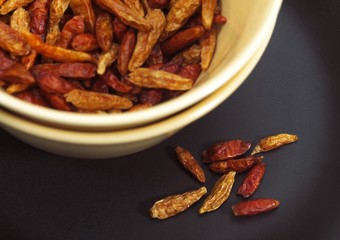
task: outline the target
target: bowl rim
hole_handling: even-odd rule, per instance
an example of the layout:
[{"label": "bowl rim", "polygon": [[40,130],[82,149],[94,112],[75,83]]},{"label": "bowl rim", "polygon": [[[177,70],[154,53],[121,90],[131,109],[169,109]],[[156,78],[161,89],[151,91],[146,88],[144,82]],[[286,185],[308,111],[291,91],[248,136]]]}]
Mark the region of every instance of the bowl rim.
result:
[{"label": "bowl rim", "polygon": [[[175,132],[203,116],[212,110],[221,103],[235,91],[246,79],[255,67],[262,56],[270,40],[275,24],[273,24],[268,32],[265,40],[260,47],[247,63],[233,78],[212,94],[198,103],[174,116],[150,125],[124,130],[119,130],[108,132],[85,132],[55,128],[48,126],[39,124],[20,117],[15,114],[0,108],[0,114],[2,117],[0,120],[0,124],[37,137],[49,140],[80,145],[99,145],[122,144],[130,142],[148,139],[165,134],[169,134],[171,132]],[[43,133],[49,132],[48,136]]]},{"label": "bowl rim", "polygon": [[[276,20],[283,0],[268,1],[269,6],[267,12],[268,16],[264,18],[264,23],[259,27],[259,31],[242,51],[232,60],[230,64],[216,75],[214,83],[202,83],[200,87],[191,89],[189,94],[183,94],[178,97],[144,110],[133,112],[126,112],[122,114],[105,114],[101,115],[95,114],[82,114],[70,112],[66,112],[54,109],[50,109],[25,102],[7,93],[0,87],[0,106],[27,117],[47,123],[62,126],[71,127],[74,129],[86,129],[97,130],[110,128],[111,130],[127,127],[134,127],[133,123],[139,126],[143,124],[148,124],[150,120],[159,120],[175,113],[175,111],[171,112],[167,111],[173,106],[182,106],[178,110],[182,110],[194,104],[198,101],[203,99],[222,86],[224,83],[223,79],[228,79],[237,74],[258,49],[272,23],[277,21]],[[136,119],[138,119],[138,123],[135,123]]]}]

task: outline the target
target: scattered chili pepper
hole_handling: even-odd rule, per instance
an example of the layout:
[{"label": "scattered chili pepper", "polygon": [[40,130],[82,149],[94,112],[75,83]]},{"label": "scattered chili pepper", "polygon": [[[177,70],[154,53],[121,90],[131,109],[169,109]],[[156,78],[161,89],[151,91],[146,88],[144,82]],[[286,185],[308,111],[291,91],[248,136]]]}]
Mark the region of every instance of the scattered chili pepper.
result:
[{"label": "scattered chili pepper", "polygon": [[201,197],[207,193],[207,189],[204,187],[199,188],[199,189],[181,194],[170,196],[160,200],[156,202],[150,210],[150,215],[152,218],[165,219],[173,216],[188,209],[191,205],[198,201]]},{"label": "scattered chili pepper", "polygon": [[266,166],[264,162],[262,162],[252,167],[252,168],[248,173],[243,182],[238,189],[237,194],[241,195],[246,198],[247,198],[254,194],[254,193],[258,188],[260,185],[260,184],[265,172]]},{"label": "scattered chili pepper", "polygon": [[235,179],[236,172],[232,171],[228,173],[223,175],[215,184],[209,196],[208,196],[199,210],[200,215],[206,212],[208,212],[213,211],[217,209],[227,200],[229,196],[234,183]]},{"label": "scattered chili pepper", "polygon": [[196,177],[197,180],[203,183],[206,181],[206,178],[204,173],[202,169],[197,162],[193,155],[187,150],[182,147],[178,146],[175,149],[177,156],[178,159],[181,164]]},{"label": "scattered chili pepper", "polygon": [[235,171],[238,173],[240,173],[248,170],[256,164],[257,164],[262,161],[263,157],[264,156],[249,156],[244,158],[238,159],[230,159],[226,161],[222,161],[214,162],[209,165],[211,171],[218,173],[226,173],[230,171]]},{"label": "scattered chili pepper", "polygon": [[205,150],[202,153],[203,158],[203,162],[208,163],[216,161],[220,161],[237,157],[238,156],[242,155],[250,148],[251,144],[251,143],[246,141],[240,140],[227,140],[229,141],[225,141],[218,143],[217,143],[209,147]]},{"label": "scattered chili pepper", "polygon": [[239,203],[232,206],[232,210],[235,216],[243,216],[256,215],[262,213],[267,212],[276,208],[281,204],[278,200],[269,198],[258,198],[260,199],[256,199],[244,201]]},{"label": "scattered chili pepper", "polygon": [[256,154],[260,152],[266,152],[271,150],[282,146],[287,144],[292,143],[298,140],[298,138],[296,135],[288,134],[282,133],[284,134],[279,134],[267,137],[261,140],[260,140],[259,144],[257,144],[251,154]]}]

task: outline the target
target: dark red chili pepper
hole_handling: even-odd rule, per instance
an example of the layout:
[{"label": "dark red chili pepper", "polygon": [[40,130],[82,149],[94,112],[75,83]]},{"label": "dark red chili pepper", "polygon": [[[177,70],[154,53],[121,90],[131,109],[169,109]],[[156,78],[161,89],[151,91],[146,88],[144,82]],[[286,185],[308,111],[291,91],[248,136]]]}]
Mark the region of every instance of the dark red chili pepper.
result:
[{"label": "dark red chili pepper", "polygon": [[203,151],[202,155],[204,159],[202,160],[206,163],[207,163],[229,159],[234,158],[243,154],[250,148],[251,144],[252,143],[241,140],[230,140],[228,141],[224,141],[213,145]]},{"label": "dark red chili pepper", "polygon": [[262,161],[263,157],[264,156],[257,156],[256,158],[254,154],[253,156],[249,156],[244,158],[238,159],[230,159],[226,161],[222,161],[214,162],[209,165],[211,171],[218,173],[226,173],[230,171],[235,171],[238,173],[240,173],[248,170],[256,164],[257,164]]},{"label": "dark red chili pepper", "polygon": [[260,183],[264,175],[266,166],[264,162],[261,162],[253,167],[248,173],[243,182],[240,186],[237,192],[237,194],[241,195],[246,198],[250,197],[258,188],[260,185]]}]

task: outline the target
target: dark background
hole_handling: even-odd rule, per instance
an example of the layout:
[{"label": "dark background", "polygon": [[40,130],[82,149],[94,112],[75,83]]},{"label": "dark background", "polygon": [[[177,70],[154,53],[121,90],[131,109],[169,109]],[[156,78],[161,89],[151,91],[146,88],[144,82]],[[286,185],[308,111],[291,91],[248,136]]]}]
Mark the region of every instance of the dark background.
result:
[{"label": "dark background", "polygon": [[[80,239],[84,240],[125,239],[274,239],[314,239],[333,240],[340,239],[340,126],[339,96],[340,66],[340,2],[336,0],[285,0],[273,36],[264,55],[254,71],[240,88],[227,100],[212,112],[157,146],[129,156],[104,160],[84,160],[61,157],[38,150],[20,141],[0,129],[0,239],[8,240],[37,239]],[[254,197],[271,197],[280,200],[281,206],[274,211],[253,217],[237,218],[232,215],[230,205],[243,200],[234,193],[244,175],[238,175],[231,197],[216,211],[199,217],[198,210],[202,201],[177,216],[163,221],[151,219],[148,215],[148,210],[156,200],[169,195],[194,189],[202,186],[179,166],[172,148],[177,145],[189,148],[199,159],[199,153],[207,146],[220,140],[236,138],[250,140],[255,144],[261,137],[282,132],[293,133],[299,136],[298,142],[265,154],[267,169],[261,186]],[[209,191],[218,177],[206,169],[207,181],[206,185]]]}]

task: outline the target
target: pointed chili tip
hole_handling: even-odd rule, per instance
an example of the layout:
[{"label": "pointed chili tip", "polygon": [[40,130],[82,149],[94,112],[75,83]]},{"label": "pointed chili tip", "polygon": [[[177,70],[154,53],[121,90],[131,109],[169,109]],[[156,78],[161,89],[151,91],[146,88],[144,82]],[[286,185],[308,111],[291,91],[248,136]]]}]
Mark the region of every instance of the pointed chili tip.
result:
[{"label": "pointed chili tip", "polygon": [[236,207],[237,206],[233,205],[231,206],[232,210],[232,211],[234,215],[235,216],[240,216],[239,212],[237,210],[236,212]]},{"label": "pointed chili tip", "polygon": [[202,183],[205,183],[206,181],[206,179],[204,175],[200,177],[197,177],[197,180]]},{"label": "pointed chili tip", "polygon": [[251,153],[251,155],[254,155],[261,152],[261,148],[258,144],[253,150]]},{"label": "pointed chili tip", "polygon": [[277,208],[280,204],[281,203],[277,200],[274,200],[274,204]]},{"label": "pointed chili tip", "polygon": [[174,148],[176,152],[177,153],[184,151],[184,148],[180,146],[177,146]]},{"label": "pointed chili tip", "polygon": [[202,214],[206,212],[205,209],[201,208],[199,210],[199,214]]}]

